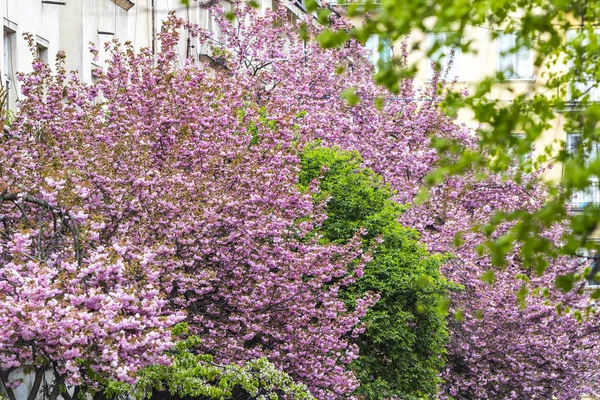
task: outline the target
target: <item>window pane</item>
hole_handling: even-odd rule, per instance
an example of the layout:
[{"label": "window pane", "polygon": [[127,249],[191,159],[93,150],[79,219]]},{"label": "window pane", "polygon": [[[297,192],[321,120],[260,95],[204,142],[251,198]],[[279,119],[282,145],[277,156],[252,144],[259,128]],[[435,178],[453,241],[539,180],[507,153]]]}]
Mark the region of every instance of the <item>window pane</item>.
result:
[{"label": "window pane", "polygon": [[382,47],[379,53],[379,59],[385,62],[388,62],[391,58],[391,48],[389,40],[382,40],[381,43]]},{"label": "window pane", "polygon": [[508,52],[514,47],[515,41],[515,35],[501,33],[498,37],[499,61],[498,66],[499,72],[504,72],[505,78],[509,78],[513,76],[514,68],[514,54]]},{"label": "window pane", "polygon": [[[600,87],[593,87],[596,83],[594,79],[589,79],[589,77],[584,74],[579,74],[579,82],[574,82],[575,90],[579,93],[573,93],[571,85],[569,87],[568,100],[579,101],[581,96],[588,95],[590,101],[594,101],[596,102],[600,101]],[[580,50],[591,42],[587,32],[573,29],[567,31],[567,44],[579,39],[578,48]],[[584,54],[579,53],[576,55],[571,55],[567,61],[567,65],[569,69],[574,69],[574,64],[573,57],[587,56]],[[594,29],[594,35],[600,35],[600,29]],[[572,50],[576,51],[574,44],[572,46]]]},{"label": "window pane", "polygon": [[501,33],[498,37],[498,70],[504,73],[504,77],[509,79],[512,78],[531,79],[533,75],[532,50],[528,48],[520,48],[516,53],[511,51],[516,47],[516,36],[513,34],[509,34]]},{"label": "window pane", "polygon": [[[597,176],[591,176],[590,179],[589,186],[582,190],[574,192],[571,198],[570,203],[571,209],[580,210],[589,204],[600,204],[600,188]],[[584,148],[581,134],[577,133],[568,133],[567,138],[566,149],[569,154],[574,155],[578,152],[586,152],[583,155],[587,165],[591,159],[598,157],[600,154],[600,145],[593,142],[589,148]]]},{"label": "window pane", "polygon": [[368,53],[368,59],[371,64],[375,66],[377,65],[378,57],[378,51],[379,37],[376,35],[371,35],[365,44],[365,48],[367,49]]},{"label": "window pane", "polygon": [[533,77],[531,49],[527,48],[520,48],[516,55],[515,78],[531,78]]},{"label": "window pane", "polygon": [[568,133],[567,136],[567,152],[572,155],[576,154],[577,150],[581,146],[582,142],[582,138],[580,134],[576,133]]},{"label": "window pane", "polygon": [[[444,44],[447,38],[447,33],[431,33],[428,35],[429,47],[430,49],[434,47],[436,43],[440,43],[440,46],[431,56],[433,60],[439,63],[442,70],[442,75],[448,72],[448,80],[455,80],[453,79],[461,80],[461,75],[460,60],[461,52],[459,48],[448,46]],[[451,59],[452,61],[452,66],[449,71],[447,71]],[[430,78],[433,77],[433,68],[430,71]]]}]

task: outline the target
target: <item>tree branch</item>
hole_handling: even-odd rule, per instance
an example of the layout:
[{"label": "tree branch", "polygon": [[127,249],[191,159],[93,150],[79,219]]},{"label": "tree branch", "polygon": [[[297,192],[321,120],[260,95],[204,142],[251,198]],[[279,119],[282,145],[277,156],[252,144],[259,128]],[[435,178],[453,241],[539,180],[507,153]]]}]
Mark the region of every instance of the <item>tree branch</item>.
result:
[{"label": "tree branch", "polygon": [[68,222],[64,224],[71,232],[73,239],[74,250],[76,259],[79,265],[81,262],[81,253],[79,237],[79,229],[76,221],[72,216],[69,211],[60,209],[60,208],[52,205],[45,200],[28,195],[20,197],[12,193],[8,193],[6,190],[0,194],[0,202],[7,201],[13,202],[18,207],[26,221],[28,221],[27,217],[23,209],[19,203],[19,199],[25,202],[37,205],[52,212],[54,218],[57,213],[63,221]]}]

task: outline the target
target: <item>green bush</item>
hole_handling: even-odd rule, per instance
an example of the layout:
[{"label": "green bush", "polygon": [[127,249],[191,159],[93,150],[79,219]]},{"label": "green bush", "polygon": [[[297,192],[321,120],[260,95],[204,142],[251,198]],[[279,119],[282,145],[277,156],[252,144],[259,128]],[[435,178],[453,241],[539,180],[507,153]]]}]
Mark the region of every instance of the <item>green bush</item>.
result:
[{"label": "green bush", "polygon": [[319,180],[320,193],[314,197],[317,202],[329,198],[326,209],[327,217],[322,226],[323,240],[343,244],[350,240],[361,227],[367,231],[363,238],[364,248],[372,251],[372,260],[366,265],[363,277],[345,291],[344,295],[348,305],[368,291],[379,293],[380,299],[364,318],[366,330],[357,340],[361,355],[351,366],[362,383],[355,394],[365,399],[381,399],[395,397],[406,399],[429,398],[436,395],[440,381],[439,373],[445,362],[445,345],[448,339],[445,310],[441,306],[451,286],[439,272],[439,266],[444,260],[443,256],[430,254],[418,240],[418,233],[400,224],[398,220],[405,208],[393,200],[394,191],[374,172],[361,166],[361,158],[357,153],[314,146],[307,147],[302,157],[300,185],[306,189],[315,179]]},{"label": "green bush", "polygon": [[106,391],[93,399],[134,399],[138,400],[149,399],[215,400],[238,399],[275,400],[283,397],[295,400],[314,400],[306,386],[295,382],[285,373],[279,370],[265,358],[254,359],[241,364],[220,364],[214,361],[213,356],[206,354],[197,354],[194,350],[200,342],[200,337],[189,335],[187,325],[182,323],[176,326],[173,331],[174,335],[182,338],[171,351],[172,364],[168,366],[156,365],[141,370],[137,384],[133,386],[113,381],[105,382]]}]

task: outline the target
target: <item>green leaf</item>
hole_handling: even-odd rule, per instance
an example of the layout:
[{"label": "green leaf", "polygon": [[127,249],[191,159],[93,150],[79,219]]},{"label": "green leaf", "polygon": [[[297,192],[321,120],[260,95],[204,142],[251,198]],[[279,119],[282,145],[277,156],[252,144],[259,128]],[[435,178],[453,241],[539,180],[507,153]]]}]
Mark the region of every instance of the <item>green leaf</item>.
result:
[{"label": "green leaf", "polygon": [[450,298],[446,297],[444,297],[439,299],[437,307],[438,307],[439,312],[443,314],[447,314],[449,309],[450,303]]},{"label": "green leaf", "polygon": [[385,104],[385,100],[383,96],[377,96],[374,101],[374,105],[377,110],[382,111],[384,108]]},{"label": "green leaf", "polygon": [[569,291],[573,288],[574,282],[574,275],[572,274],[565,274],[567,275],[562,275],[557,277],[555,280],[555,286],[559,289],[564,292],[568,292]]},{"label": "green leaf", "polygon": [[304,0],[304,5],[308,13],[311,13],[317,10],[319,6],[316,0]]},{"label": "green leaf", "polygon": [[346,100],[347,102],[350,106],[354,106],[358,104],[360,100],[357,94],[356,93],[356,89],[354,88],[349,88],[344,90],[341,94],[342,99]]},{"label": "green leaf", "polygon": [[317,41],[325,48],[330,48],[339,47],[348,40],[349,36],[347,32],[339,30],[338,31],[334,31],[328,28],[322,31],[317,37]]},{"label": "green leaf", "polygon": [[523,283],[520,288],[516,295],[517,301],[517,303],[522,310],[526,307],[526,299],[529,292],[528,288],[526,283]]},{"label": "green leaf", "polygon": [[224,17],[229,21],[232,22],[234,21],[236,17],[236,13],[233,11],[228,11],[224,13]]},{"label": "green leaf", "polygon": [[492,284],[494,283],[496,278],[495,274],[493,270],[487,270],[481,277],[482,281],[483,281],[491,285]]},{"label": "green leaf", "polygon": [[307,26],[305,22],[301,22],[299,26],[298,31],[300,37],[304,42],[308,42],[310,39],[310,37]]},{"label": "green leaf", "polygon": [[329,20],[329,17],[332,12],[331,10],[324,8],[320,8],[316,10],[317,18],[318,22],[324,25],[328,24]]}]

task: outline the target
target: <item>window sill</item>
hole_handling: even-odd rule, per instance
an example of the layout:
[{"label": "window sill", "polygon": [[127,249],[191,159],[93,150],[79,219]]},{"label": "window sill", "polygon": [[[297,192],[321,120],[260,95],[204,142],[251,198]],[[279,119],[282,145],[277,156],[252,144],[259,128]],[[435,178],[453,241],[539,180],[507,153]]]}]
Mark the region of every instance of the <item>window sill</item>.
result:
[{"label": "window sill", "polygon": [[507,78],[502,81],[503,82],[529,82],[533,83],[536,82],[537,79],[534,77],[529,77],[527,78]]},{"label": "window sill", "polygon": [[600,284],[595,284],[597,283],[592,284],[588,284],[590,283],[586,281],[584,287],[583,286],[584,291],[590,291],[588,292],[599,290],[600,288]]},{"label": "window sill", "polygon": [[[461,79],[455,79],[457,80],[451,79],[447,80],[446,82],[466,83],[470,82],[465,79],[459,78]],[[432,79],[431,78],[427,78],[425,81],[425,83],[430,84],[432,83]]]}]

